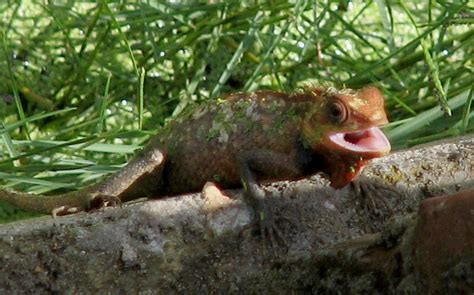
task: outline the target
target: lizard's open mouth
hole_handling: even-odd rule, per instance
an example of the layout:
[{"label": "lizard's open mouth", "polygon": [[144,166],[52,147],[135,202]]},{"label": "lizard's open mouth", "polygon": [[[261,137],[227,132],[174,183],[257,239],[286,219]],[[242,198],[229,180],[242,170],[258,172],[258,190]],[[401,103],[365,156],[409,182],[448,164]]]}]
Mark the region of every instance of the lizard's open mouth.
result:
[{"label": "lizard's open mouth", "polygon": [[329,138],[334,144],[346,151],[352,152],[364,155],[365,154],[371,155],[372,154],[385,154],[389,152],[391,148],[390,144],[388,140],[381,130],[377,127],[373,127],[355,132],[344,132],[331,134]]}]

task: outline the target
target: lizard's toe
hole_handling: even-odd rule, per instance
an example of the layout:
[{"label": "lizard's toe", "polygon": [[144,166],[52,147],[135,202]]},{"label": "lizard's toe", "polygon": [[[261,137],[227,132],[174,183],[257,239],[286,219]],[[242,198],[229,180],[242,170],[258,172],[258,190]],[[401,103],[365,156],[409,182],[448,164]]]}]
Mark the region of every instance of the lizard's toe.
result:
[{"label": "lizard's toe", "polygon": [[52,217],[55,218],[58,216],[63,216],[76,213],[82,211],[82,209],[78,207],[74,207],[68,206],[64,205],[66,206],[61,206],[53,209],[51,212]]},{"label": "lizard's toe", "polygon": [[108,207],[112,207],[121,206],[121,199],[115,196],[107,195],[97,195],[90,201],[88,211],[90,211],[102,209]]},{"label": "lizard's toe", "polygon": [[[259,232],[264,253],[270,247],[274,253],[277,249],[281,250],[288,249],[288,244],[275,222],[275,219],[271,210],[264,205],[260,204],[255,212],[256,213],[255,224],[256,228]],[[268,241],[270,242],[270,245],[267,245]]]}]

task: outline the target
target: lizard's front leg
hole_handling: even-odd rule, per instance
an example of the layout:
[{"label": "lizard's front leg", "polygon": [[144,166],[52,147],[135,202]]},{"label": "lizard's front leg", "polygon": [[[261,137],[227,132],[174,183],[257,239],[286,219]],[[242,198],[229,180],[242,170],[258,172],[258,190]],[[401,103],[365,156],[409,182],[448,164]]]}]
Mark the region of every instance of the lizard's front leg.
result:
[{"label": "lizard's front leg", "polygon": [[282,243],[286,244],[275,224],[272,207],[271,209],[265,199],[265,192],[256,180],[256,174],[279,175],[285,175],[289,179],[294,178],[291,176],[299,175],[300,172],[292,157],[288,155],[265,150],[259,150],[255,151],[242,153],[240,156],[241,179],[244,190],[244,194],[247,202],[251,205],[254,210],[255,216],[255,221],[258,222],[264,244],[267,236],[274,246],[278,238]]}]

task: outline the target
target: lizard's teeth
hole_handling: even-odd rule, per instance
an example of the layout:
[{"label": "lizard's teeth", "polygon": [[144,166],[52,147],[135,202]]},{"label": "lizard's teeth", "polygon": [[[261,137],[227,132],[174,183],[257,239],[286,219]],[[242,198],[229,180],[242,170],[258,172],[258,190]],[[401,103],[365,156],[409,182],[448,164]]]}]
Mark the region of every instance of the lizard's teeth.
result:
[{"label": "lizard's teeth", "polygon": [[331,134],[329,138],[332,142],[341,148],[345,150],[362,153],[388,153],[391,147],[389,141],[380,129],[376,127],[372,127],[367,129],[355,132],[344,132]]}]

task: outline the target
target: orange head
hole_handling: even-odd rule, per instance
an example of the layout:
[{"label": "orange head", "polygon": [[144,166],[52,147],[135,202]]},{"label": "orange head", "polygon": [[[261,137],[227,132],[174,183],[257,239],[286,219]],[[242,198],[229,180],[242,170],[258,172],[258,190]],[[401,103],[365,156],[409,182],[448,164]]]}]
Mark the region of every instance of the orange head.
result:
[{"label": "orange head", "polygon": [[388,140],[377,126],[389,123],[384,108],[384,99],[382,93],[375,87],[369,86],[356,91],[348,89],[339,91],[332,89],[325,90],[317,89],[312,89],[311,94],[314,98],[314,104],[308,111],[303,121],[302,130],[303,141],[307,147],[324,156],[327,161],[328,173],[332,187],[339,188],[345,186],[355,177],[359,174],[368,161],[368,160],[388,154],[391,148]]}]

